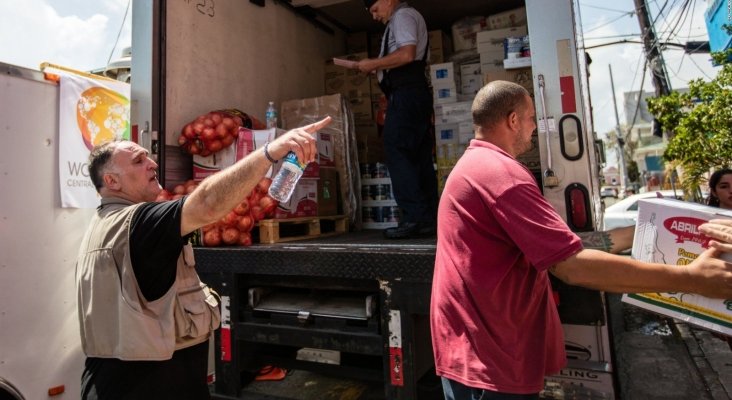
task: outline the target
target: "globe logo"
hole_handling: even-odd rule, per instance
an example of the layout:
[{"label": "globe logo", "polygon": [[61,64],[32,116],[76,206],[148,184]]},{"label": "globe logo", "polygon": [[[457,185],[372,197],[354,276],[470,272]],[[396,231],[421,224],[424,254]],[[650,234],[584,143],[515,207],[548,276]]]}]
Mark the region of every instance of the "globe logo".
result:
[{"label": "globe logo", "polygon": [[77,124],[81,132],[84,143],[90,151],[96,145],[112,140],[118,140],[124,138],[129,138],[130,133],[129,112],[129,99],[115,91],[101,87],[92,87],[82,93],[76,105]]}]

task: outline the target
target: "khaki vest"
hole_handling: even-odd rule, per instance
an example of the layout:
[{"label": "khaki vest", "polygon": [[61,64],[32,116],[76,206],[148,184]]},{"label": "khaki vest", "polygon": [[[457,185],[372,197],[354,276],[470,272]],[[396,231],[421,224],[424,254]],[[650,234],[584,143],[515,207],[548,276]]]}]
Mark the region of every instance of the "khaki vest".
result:
[{"label": "khaki vest", "polygon": [[76,269],[77,297],[82,347],[88,357],[116,358],[124,360],[166,360],[171,358],[174,351],[204,342],[219,325],[220,319],[217,299],[209,288],[201,282],[194,268],[195,264],[191,244],[186,244],[178,259],[176,279],[170,290],[160,298],[153,301],[147,301],[140,291],[131,263],[129,245],[130,226],[134,212],[140,205],[116,198],[104,198],[84,237],[78,255]]}]

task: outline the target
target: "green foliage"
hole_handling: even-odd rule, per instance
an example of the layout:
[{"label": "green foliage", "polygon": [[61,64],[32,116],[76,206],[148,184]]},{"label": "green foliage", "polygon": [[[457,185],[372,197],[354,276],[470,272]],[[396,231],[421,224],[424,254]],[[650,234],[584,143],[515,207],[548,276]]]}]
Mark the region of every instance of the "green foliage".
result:
[{"label": "green foliage", "polygon": [[681,185],[689,193],[694,192],[705,179],[704,175],[711,169],[732,165],[732,64],[724,63],[731,51],[724,52],[711,54],[715,61],[723,65],[717,76],[711,82],[705,82],[701,79],[696,79],[689,82],[689,93],[674,92],[667,96],[648,100],[649,110],[662,124],[663,129],[673,133],[663,157],[675,167],[680,167],[683,171]]}]

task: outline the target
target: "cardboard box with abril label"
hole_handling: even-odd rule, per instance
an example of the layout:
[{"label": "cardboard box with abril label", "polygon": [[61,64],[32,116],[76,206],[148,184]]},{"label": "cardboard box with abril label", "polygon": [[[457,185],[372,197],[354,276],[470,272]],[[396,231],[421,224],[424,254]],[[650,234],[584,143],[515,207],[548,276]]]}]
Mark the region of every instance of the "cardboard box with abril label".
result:
[{"label": "cardboard box with abril label", "polygon": [[[716,218],[732,218],[732,212],[699,204],[664,198],[640,199],[632,253],[632,257],[641,261],[674,265],[683,268],[690,263],[707,248],[710,239],[699,231],[699,225]],[[696,325],[732,336],[732,299],[713,299],[690,293],[678,292],[674,293],[657,293],[625,294],[622,301]],[[728,261],[732,261],[732,255],[727,253],[721,257]]]}]

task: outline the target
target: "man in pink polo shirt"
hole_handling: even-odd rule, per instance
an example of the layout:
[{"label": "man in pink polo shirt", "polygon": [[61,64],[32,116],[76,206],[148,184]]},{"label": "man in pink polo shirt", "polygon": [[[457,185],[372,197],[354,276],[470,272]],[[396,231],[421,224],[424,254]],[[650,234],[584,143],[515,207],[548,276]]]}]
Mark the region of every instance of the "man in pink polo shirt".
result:
[{"label": "man in pink polo shirt", "polygon": [[[550,285],[548,272],[569,284],[613,292],[641,292],[686,291],[717,298],[731,298],[732,265],[717,258],[721,251],[732,251],[731,245],[717,243],[685,269],[661,264],[649,264],[595,250],[583,248],[582,240],[571,230],[541,194],[532,175],[515,157],[531,148],[531,136],[536,127],[533,102],[524,88],[514,83],[496,80],[488,84],[476,96],[472,108],[475,137],[449,176],[439,204],[436,260],[431,299],[431,328],[437,375],[441,375],[446,399],[536,399],[544,384],[544,376],[558,372],[566,363],[563,334]],[[708,223],[704,231],[717,239],[729,239],[729,226]]]}]

